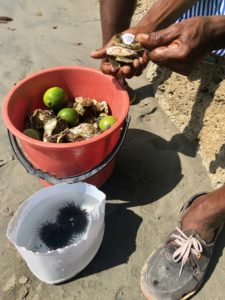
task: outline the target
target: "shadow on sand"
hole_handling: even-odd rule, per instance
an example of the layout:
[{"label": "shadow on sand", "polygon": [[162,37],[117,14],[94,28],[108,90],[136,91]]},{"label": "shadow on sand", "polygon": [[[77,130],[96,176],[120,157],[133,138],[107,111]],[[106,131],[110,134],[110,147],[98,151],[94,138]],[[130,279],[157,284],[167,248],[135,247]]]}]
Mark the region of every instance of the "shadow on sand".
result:
[{"label": "shadow on sand", "polygon": [[136,238],[138,230],[142,222],[142,218],[128,208],[148,204],[159,199],[171,191],[178,184],[182,177],[180,159],[177,153],[169,148],[167,141],[156,135],[143,130],[135,129],[129,129],[125,142],[118,156],[115,169],[111,178],[101,189],[107,195],[105,232],[102,244],[96,256],[90,264],[75,278],[69,281],[103,271],[124,263],[127,263],[131,254],[136,251]]},{"label": "shadow on sand", "polygon": [[[211,79],[201,78],[201,82],[197,92],[195,102],[193,106],[190,120],[183,132],[183,133],[173,136],[169,142],[156,135],[143,130],[135,129],[129,129],[126,140],[118,156],[116,166],[113,174],[110,180],[100,189],[107,194],[107,200],[112,201],[106,204],[106,216],[105,233],[102,244],[96,256],[90,264],[77,276],[69,281],[103,271],[121,264],[128,262],[130,256],[136,249],[136,238],[139,227],[142,222],[142,218],[127,208],[149,204],[159,199],[174,189],[182,177],[181,166],[178,152],[194,157],[197,152],[199,144],[198,137],[203,125],[204,116],[207,109],[212,101],[219,84],[223,78],[217,74],[211,73],[214,78],[214,84],[209,92],[207,85]],[[205,281],[206,282],[212,273],[222,253],[225,243],[221,238],[219,238],[212,262],[209,268]],[[145,86],[136,90],[139,101],[154,94],[154,87]],[[155,83],[156,87],[165,81],[170,77],[171,72],[166,70],[164,74],[160,70],[158,76],[156,73]],[[194,80],[199,79],[193,74],[189,79]],[[192,140],[191,142],[185,137],[192,134]],[[217,161],[214,161],[214,169],[219,165]],[[224,152],[224,144],[221,148],[221,152]],[[222,233],[225,234],[225,228]],[[210,67],[214,70],[214,66]]]}]

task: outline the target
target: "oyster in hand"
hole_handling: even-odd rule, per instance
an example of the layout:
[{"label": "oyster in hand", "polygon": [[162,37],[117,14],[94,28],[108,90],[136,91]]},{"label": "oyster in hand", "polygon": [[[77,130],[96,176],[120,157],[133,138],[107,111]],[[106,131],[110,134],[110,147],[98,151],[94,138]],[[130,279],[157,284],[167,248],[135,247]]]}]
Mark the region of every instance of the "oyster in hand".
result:
[{"label": "oyster in hand", "polygon": [[108,57],[109,61],[114,67],[119,68],[120,66],[133,63],[134,59],[138,58],[139,57],[143,54],[144,49],[140,43],[136,42],[135,37],[133,34],[129,33],[125,33],[123,34],[119,34],[114,37],[113,42],[114,45],[106,49],[106,53]]}]

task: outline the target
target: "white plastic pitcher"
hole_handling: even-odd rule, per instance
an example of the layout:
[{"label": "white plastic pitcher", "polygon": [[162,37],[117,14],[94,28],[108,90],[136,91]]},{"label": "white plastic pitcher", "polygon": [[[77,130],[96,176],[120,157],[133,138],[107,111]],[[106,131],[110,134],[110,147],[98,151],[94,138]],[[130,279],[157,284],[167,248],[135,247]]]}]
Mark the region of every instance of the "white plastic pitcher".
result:
[{"label": "white plastic pitcher", "polygon": [[[59,283],[65,281],[74,276],[87,266],[97,252],[101,244],[104,232],[105,199],[106,195],[99,190],[95,186],[85,183],[76,183],[74,184],[59,184],[42,189],[27,199],[19,208],[9,224],[7,230],[7,236],[17,249],[27,264],[33,274],[42,281],[51,284]],[[65,203],[72,202],[88,212],[90,218],[87,230],[80,240],[66,247],[50,251],[47,247],[43,247],[43,243],[40,240],[38,229],[41,223],[48,221],[54,222],[58,211]]]}]

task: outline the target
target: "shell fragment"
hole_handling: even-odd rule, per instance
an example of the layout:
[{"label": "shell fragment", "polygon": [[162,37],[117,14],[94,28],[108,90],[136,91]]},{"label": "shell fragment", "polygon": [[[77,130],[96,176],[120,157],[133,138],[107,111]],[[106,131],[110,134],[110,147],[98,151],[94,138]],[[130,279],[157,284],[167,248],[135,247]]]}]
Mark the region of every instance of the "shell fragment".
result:
[{"label": "shell fragment", "polygon": [[106,54],[110,56],[114,56],[117,57],[115,56],[124,57],[131,57],[136,56],[136,51],[122,47],[118,46],[113,46],[106,49]]},{"label": "shell fragment", "polygon": [[121,35],[122,42],[127,45],[129,45],[133,43],[135,39],[135,36],[133,34],[129,33],[125,33]]}]

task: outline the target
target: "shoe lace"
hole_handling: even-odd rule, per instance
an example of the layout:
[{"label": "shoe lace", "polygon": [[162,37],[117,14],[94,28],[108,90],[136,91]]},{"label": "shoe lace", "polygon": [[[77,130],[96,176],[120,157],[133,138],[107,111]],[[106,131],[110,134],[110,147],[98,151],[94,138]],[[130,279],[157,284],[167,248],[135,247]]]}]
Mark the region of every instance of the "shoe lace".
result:
[{"label": "shoe lace", "polygon": [[190,254],[194,255],[199,259],[203,250],[203,248],[199,240],[193,236],[193,234],[188,237],[179,227],[176,227],[176,232],[177,230],[178,234],[175,234],[175,233],[171,235],[171,238],[173,238],[175,243],[179,246],[176,250],[173,255],[173,261],[178,263],[181,259],[181,267],[179,272],[179,276],[181,275],[183,268],[186,263],[188,259]]}]

